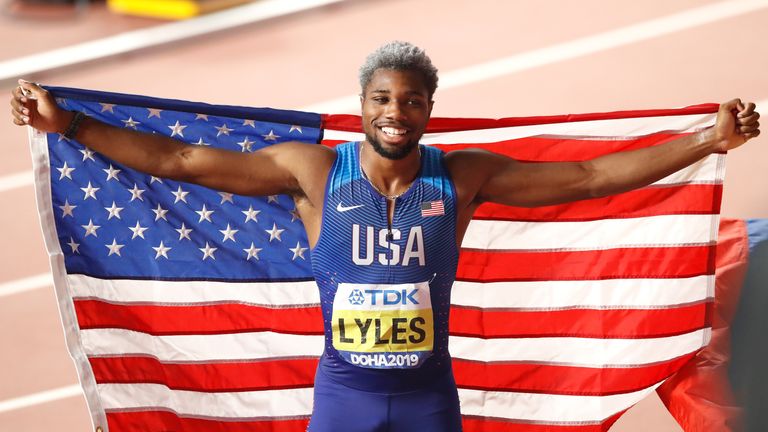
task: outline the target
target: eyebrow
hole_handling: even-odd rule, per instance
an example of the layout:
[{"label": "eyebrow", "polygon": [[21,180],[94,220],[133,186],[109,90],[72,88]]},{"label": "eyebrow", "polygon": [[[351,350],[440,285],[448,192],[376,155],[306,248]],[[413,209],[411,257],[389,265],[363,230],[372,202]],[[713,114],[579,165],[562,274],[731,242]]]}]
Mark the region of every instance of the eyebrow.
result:
[{"label": "eyebrow", "polygon": [[[411,95],[413,95],[425,97],[425,95],[421,92],[414,90],[410,90],[406,92],[406,94]],[[382,89],[378,89],[376,90],[371,90],[370,93],[377,93],[388,94],[392,92],[389,90]]]}]

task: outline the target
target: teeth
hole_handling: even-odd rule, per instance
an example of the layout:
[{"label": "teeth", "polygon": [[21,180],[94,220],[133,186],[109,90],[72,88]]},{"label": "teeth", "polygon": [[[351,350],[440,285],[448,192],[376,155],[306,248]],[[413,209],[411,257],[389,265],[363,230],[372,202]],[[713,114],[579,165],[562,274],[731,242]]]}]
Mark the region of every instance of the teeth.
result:
[{"label": "teeth", "polygon": [[406,130],[389,127],[382,127],[381,130],[385,133],[389,135],[404,135],[406,132]]}]

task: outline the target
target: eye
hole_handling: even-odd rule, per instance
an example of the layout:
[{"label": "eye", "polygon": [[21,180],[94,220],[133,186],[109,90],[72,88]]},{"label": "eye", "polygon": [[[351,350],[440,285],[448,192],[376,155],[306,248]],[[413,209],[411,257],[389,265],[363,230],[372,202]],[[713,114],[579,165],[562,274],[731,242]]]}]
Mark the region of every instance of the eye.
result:
[{"label": "eye", "polygon": [[376,96],[378,97],[373,97],[372,100],[376,103],[381,104],[386,103],[388,102],[388,98],[384,96]]},{"label": "eye", "polygon": [[415,99],[412,99],[408,101],[409,104],[415,106],[421,106],[422,104],[423,103],[419,100]]}]

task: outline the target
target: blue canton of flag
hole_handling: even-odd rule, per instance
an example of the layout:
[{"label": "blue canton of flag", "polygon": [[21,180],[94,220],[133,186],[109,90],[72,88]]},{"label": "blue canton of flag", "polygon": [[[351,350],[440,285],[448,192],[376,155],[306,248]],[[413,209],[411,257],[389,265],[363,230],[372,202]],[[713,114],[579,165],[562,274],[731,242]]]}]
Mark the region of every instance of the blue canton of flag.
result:
[{"label": "blue canton of flag", "polygon": [[[239,196],[186,183],[153,177],[111,161],[74,141],[57,134],[48,134],[51,169],[52,199],[55,210],[55,222],[68,273],[77,273],[100,277],[113,277],[187,279],[228,279],[235,275],[240,279],[265,280],[311,278],[309,247],[304,230],[291,198],[279,195],[260,198]],[[194,145],[207,146],[241,152],[252,152],[269,145],[295,140],[316,143],[320,140],[320,116],[288,111],[214,106],[149,98],[62,89],[51,89],[64,109],[79,111],[106,123],[147,133],[163,134]]]}]

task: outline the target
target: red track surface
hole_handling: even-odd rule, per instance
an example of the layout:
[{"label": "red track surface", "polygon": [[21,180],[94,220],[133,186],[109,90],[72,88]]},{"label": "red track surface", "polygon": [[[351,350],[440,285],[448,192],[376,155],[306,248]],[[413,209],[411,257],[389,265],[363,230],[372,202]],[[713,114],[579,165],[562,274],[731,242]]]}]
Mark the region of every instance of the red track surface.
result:
[{"label": "red track surface", "polygon": [[[541,2],[477,0],[470,2],[449,2],[438,0],[372,0],[351,2],[196,39],[26,78],[52,85],[80,87],[218,103],[300,109],[305,106],[357,93],[356,70],[368,52],[391,39],[409,40],[425,48],[443,73],[608,31],[714,2],[705,0],[606,2],[595,0]],[[663,108],[726,100],[737,96],[747,100],[768,101],[767,59],[760,41],[768,40],[768,7],[750,13],[639,42],[471,84],[437,91],[434,115],[485,117],[541,115],[628,109]],[[5,348],[0,356],[0,402],[77,383],[77,377],[66,352],[52,288],[47,287],[0,297],[0,340]],[[70,21],[36,22],[0,16],[0,61],[159,23],[155,21],[115,16],[94,5],[88,13]],[[0,192],[1,284],[49,271],[31,185]],[[729,155],[723,214],[736,217],[768,217],[767,138],[761,137]],[[0,429],[18,432],[47,430],[78,431],[91,429],[83,397],[70,397],[25,408],[0,413]],[[610,430],[671,432],[680,430],[654,397],[635,407]],[[31,169],[25,129],[13,126],[8,118],[0,123],[3,138],[0,178]],[[7,95],[11,87],[0,87],[0,93]]]}]

